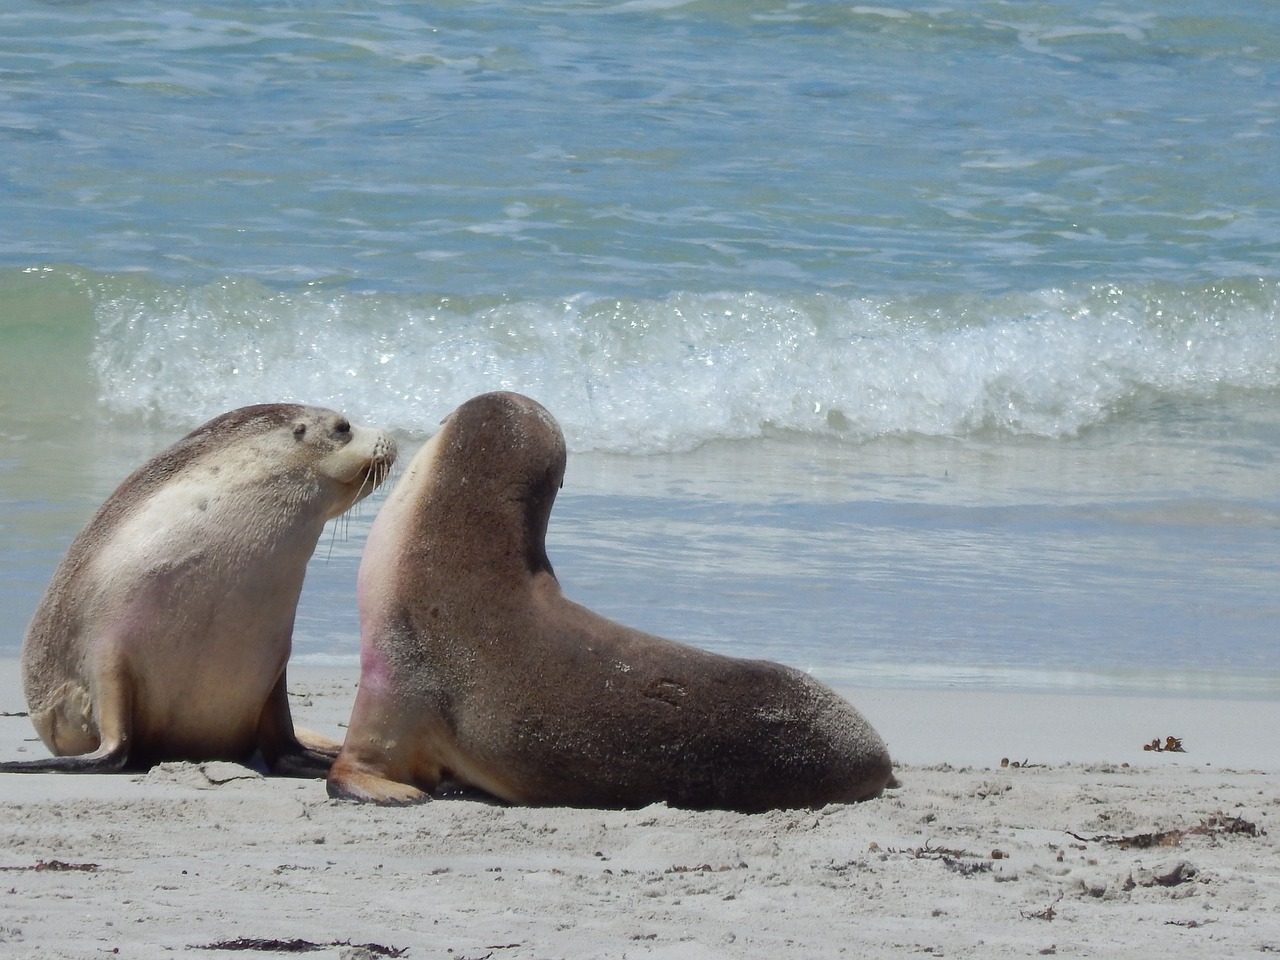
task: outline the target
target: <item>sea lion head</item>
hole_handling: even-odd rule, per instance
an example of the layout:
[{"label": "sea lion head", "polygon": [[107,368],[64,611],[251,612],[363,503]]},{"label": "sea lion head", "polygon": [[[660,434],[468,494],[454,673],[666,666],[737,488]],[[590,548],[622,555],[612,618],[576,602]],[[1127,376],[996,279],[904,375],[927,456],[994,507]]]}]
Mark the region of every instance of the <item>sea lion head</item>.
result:
[{"label": "sea lion head", "polygon": [[298,404],[275,403],[246,406],[216,417],[179,441],[158,464],[167,472],[174,475],[198,461],[218,461],[224,474],[239,471],[246,479],[267,480],[273,486],[295,485],[299,490],[319,483],[326,488],[317,492],[325,505],[325,520],[340,515],[373,491],[388,475],[398,453],[394,439],[382,430],[352,424],[344,415],[329,409]]},{"label": "sea lion head", "polygon": [[346,494],[345,506],[337,497],[331,517],[340,514],[365,497],[384,481],[395,461],[396,447],[394,440],[382,430],[354,425],[346,417],[332,411],[304,407],[291,421],[290,430],[296,454],[303,460],[312,459],[312,468],[319,474],[340,487]]},{"label": "sea lion head", "polygon": [[[392,526],[399,530],[391,535],[459,554],[448,559],[464,567],[483,566],[496,571],[515,561],[529,572],[551,569],[545,553],[545,535],[556,494],[562,485],[566,462],[565,440],[557,422],[540,403],[513,392],[491,392],[468,400],[445,418],[439,431],[417,454],[381,512],[374,528]],[[486,531],[483,538],[475,537],[476,530]]]}]

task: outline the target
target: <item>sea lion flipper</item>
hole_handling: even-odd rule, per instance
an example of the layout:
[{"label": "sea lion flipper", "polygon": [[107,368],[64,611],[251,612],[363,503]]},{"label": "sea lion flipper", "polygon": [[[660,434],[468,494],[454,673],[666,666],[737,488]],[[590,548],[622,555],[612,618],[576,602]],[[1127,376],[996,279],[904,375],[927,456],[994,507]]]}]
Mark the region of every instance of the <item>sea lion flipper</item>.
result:
[{"label": "sea lion flipper", "polygon": [[[432,799],[430,793],[411,784],[391,779],[385,766],[378,762],[382,755],[365,742],[357,742],[349,735],[346,743],[329,771],[327,779],[327,794],[334,799],[357,803],[369,803],[385,806],[403,806],[426,802]],[[367,689],[363,686],[357,696],[357,710],[363,697],[367,696]],[[434,785],[425,784],[429,790]]]},{"label": "sea lion flipper", "polygon": [[276,760],[268,766],[272,773],[280,776],[321,779],[326,777],[341,748],[341,744],[304,728],[294,727],[295,742],[277,756]]},{"label": "sea lion flipper", "polygon": [[327,791],[330,798],[357,803],[370,803],[386,806],[403,806],[426,802],[432,799],[429,794],[409,784],[394,781],[382,776],[381,772],[354,759],[349,755],[341,755],[328,774]]},{"label": "sea lion flipper", "polygon": [[321,779],[326,777],[333,762],[333,757],[325,753],[309,749],[299,745],[297,750],[279,754],[267,765],[270,773],[277,776],[298,778]]},{"label": "sea lion flipper", "polygon": [[341,749],[342,744],[306,728],[300,727],[295,725],[294,730],[296,739],[306,750],[327,756],[332,760],[336,758]]},{"label": "sea lion flipper", "polygon": [[258,735],[258,748],[269,771],[274,775],[307,778],[325,778],[341,745],[305,729],[300,731],[294,727],[289,706],[286,679],[283,671],[268,696],[259,718]]},{"label": "sea lion flipper", "polygon": [[133,683],[124,657],[113,646],[104,649],[97,684],[93,690],[77,680],[67,681],[56,689],[48,704],[32,710],[32,721],[42,740],[55,755],[48,758],[0,763],[0,772],[31,773],[75,773],[118,772],[126,768],[130,759],[130,732],[134,694]]},{"label": "sea lion flipper", "polygon": [[56,756],[34,760],[0,762],[0,772],[7,773],[100,773],[119,772],[126,767],[128,760],[128,751],[122,745],[113,750],[100,750],[90,754],[71,756]]}]

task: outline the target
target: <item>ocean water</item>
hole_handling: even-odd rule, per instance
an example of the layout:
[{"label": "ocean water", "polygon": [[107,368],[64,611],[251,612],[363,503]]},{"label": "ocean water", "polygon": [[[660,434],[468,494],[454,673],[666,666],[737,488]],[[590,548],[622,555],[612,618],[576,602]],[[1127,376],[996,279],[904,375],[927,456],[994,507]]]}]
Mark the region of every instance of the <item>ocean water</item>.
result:
[{"label": "ocean water", "polygon": [[[195,5],[23,0],[0,11],[0,600],[0,655],[13,655],[59,556],[99,503],[134,466],[207,418],[242,403],[286,399],[325,404],[397,431],[406,459],[454,405],[497,387],[534,395],[560,420],[571,448],[567,481],[552,518],[548,550],[568,595],[621,621],[728,653],[785,660],[841,685],[959,686],[1273,697],[1280,695],[1280,183],[1280,8],[1269,1],[858,3],[795,0],[623,0],[619,2],[211,2]],[[356,663],[354,576],[377,494],[327,533],[310,567],[294,644],[301,661]]]}]

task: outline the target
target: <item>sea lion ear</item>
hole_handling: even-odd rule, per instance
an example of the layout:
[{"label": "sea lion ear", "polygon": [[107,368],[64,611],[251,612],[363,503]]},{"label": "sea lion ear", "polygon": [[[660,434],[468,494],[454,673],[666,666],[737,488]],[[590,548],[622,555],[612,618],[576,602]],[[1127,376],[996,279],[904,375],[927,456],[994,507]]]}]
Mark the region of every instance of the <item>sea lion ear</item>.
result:
[{"label": "sea lion ear", "polygon": [[301,440],[305,435],[307,428],[306,422],[299,420],[294,422],[292,430],[295,439]]}]

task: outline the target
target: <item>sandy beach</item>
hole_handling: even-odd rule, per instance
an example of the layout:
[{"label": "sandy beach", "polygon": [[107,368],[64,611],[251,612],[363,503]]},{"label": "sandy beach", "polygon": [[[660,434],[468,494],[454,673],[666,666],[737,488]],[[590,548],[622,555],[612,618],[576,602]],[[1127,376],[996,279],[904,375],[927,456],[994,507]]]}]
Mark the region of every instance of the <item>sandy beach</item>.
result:
[{"label": "sandy beach", "polygon": [[[305,955],[338,958],[397,956],[454,960],[617,957],[884,957],[1165,956],[1222,958],[1280,951],[1280,754],[1269,731],[1280,729],[1280,703],[1252,701],[1167,700],[986,692],[845,690],[882,732],[898,760],[902,786],[867,804],[749,816],[653,807],[632,811],[509,808],[456,799],[396,810],[330,802],[320,782],[263,778],[256,770],[229,763],[164,765],[143,776],[0,776],[0,956],[45,958]],[[355,670],[309,668],[291,672],[297,722],[340,738],[355,686]],[[0,759],[43,755],[24,715],[15,660],[0,663]],[[1181,737],[1183,753],[1143,751],[1144,742]]]}]

